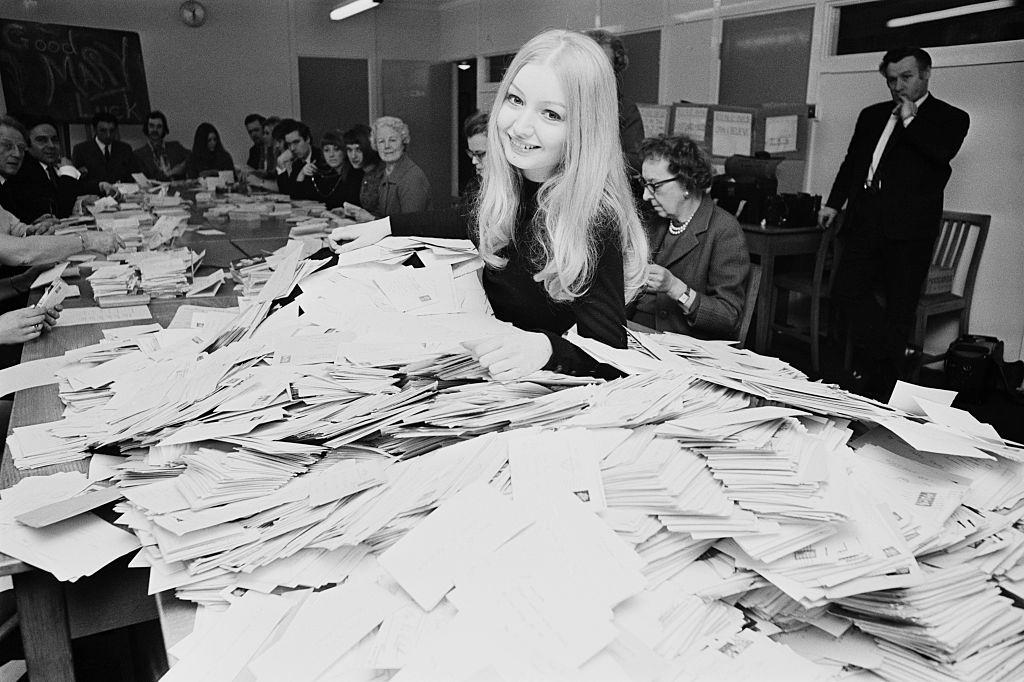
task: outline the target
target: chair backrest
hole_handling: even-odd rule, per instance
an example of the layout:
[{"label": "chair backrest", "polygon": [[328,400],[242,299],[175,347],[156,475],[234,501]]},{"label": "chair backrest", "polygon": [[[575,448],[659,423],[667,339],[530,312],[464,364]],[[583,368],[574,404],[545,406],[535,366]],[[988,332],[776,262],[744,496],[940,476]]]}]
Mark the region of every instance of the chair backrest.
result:
[{"label": "chair backrest", "polygon": [[991,215],[943,211],[940,232],[933,248],[932,267],[953,270],[951,293],[964,297],[968,310],[980,261],[991,220]]},{"label": "chair backrest", "polygon": [[744,348],[752,317],[755,309],[760,287],[761,279],[761,264],[751,263],[749,271],[742,315],[740,323],[738,339],[738,347]]}]

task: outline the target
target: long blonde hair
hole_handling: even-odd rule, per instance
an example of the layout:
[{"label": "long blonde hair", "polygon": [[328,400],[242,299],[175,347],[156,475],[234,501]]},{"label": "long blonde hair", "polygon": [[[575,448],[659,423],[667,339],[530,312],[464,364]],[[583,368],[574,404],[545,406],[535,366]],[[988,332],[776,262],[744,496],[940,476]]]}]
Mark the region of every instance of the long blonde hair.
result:
[{"label": "long blonde hair", "polygon": [[476,209],[480,253],[487,264],[501,269],[508,261],[497,254],[513,240],[520,207],[522,173],[507,162],[498,125],[499,111],[517,74],[527,64],[543,64],[554,71],[566,95],[566,138],[564,156],[552,176],[542,184],[537,196],[538,208],[534,221],[544,260],[534,277],[555,301],[570,301],[588,291],[601,251],[601,244],[615,239],[622,254],[626,302],[633,299],[642,287],[649,246],[627,182],[620,142],[616,84],[608,58],[595,41],[581,34],[563,30],[549,30],[538,35],[522,46],[502,79],[488,123],[486,170]]}]

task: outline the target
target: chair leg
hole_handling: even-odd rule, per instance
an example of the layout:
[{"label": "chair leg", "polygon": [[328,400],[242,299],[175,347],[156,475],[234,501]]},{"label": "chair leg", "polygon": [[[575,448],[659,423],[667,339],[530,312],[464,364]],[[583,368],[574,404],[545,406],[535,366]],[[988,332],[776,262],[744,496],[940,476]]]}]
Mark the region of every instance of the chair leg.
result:
[{"label": "chair leg", "polygon": [[820,296],[812,293],[810,317],[810,339],[811,365],[812,371],[816,378],[820,376],[821,372],[820,363],[820,323],[821,301]]},{"label": "chair leg", "polygon": [[928,318],[918,310],[915,314],[915,319],[913,335],[910,343],[915,347],[923,349],[925,340]]}]

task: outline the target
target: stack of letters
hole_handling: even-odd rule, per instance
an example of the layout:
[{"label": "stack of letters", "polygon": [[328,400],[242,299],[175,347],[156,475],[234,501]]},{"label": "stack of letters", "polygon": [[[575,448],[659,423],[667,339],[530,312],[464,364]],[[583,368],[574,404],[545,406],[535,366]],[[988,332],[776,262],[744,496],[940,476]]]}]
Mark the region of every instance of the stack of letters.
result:
[{"label": "stack of letters", "polygon": [[[540,372],[515,383],[492,383],[460,341],[508,332],[489,312],[480,286],[479,261],[468,242],[393,238],[344,256],[337,267],[301,259],[301,244],[284,249],[253,305],[202,327],[141,332],[136,339],[110,339],[62,368],[69,409],[61,421],[14,429],[9,441],[19,468],[93,456],[90,478],[125,498],[115,506],[137,543],[112,543],[108,557],[141,546],[131,565],[148,569],[152,593],[168,590],[199,605],[195,632],[170,650],[177,660],[165,680],[220,679],[566,680],[841,679],[865,670],[893,680],[1021,678],[1024,674],[1024,612],[1018,601],[1024,582],[1024,449],[909,386],[895,405],[884,405],[808,380],[777,360],[682,336],[633,333],[630,349],[613,349],[572,336],[595,357],[623,369],[627,377],[600,384]],[[18,521],[38,487],[0,506],[0,522],[19,531],[0,540],[0,549],[69,578],[87,569],[62,570],[31,553],[33,532]]]}]

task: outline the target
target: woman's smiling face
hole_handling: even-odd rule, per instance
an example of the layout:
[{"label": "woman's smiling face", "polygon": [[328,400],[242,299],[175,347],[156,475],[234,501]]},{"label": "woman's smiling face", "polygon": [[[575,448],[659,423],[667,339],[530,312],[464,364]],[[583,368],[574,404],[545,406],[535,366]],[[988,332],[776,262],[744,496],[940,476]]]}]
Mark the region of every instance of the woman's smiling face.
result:
[{"label": "woman's smiling face", "polygon": [[508,92],[497,113],[497,127],[506,158],[510,164],[520,169],[526,178],[535,182],[543,182],[551,177],[563,160],[567,136],[567,109],[564,91],[553,69],[544,64],[528,63],[522,67],[511,83]]}]

